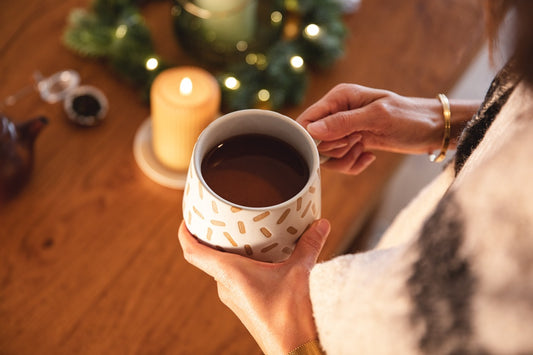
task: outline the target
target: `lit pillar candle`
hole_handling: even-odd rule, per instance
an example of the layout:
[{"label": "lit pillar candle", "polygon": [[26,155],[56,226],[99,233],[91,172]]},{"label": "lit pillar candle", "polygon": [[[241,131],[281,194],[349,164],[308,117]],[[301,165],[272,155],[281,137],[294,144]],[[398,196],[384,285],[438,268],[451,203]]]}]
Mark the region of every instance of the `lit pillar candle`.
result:
[{"label": "lit pillar candle", "polygon": [[217,41],[235,43],[239,41],[247,41],[253,38],[255,30],[257,13],[257,0],[196,0],[198,6],[210,12],[211,16],[204,21],[204,27],[207,32],[212,34]]},{"label": "lit pillar candle", "polygon": [[166,70],[159,74],[154,81],[151,88],[151,104],[152,138],[153,149],[156,156],[161,163],[174,170],[183,171],[187,169],[195,142],[201,131],[218,115],[220,103],[220,90],[216,79],[209,73],[202,69],[194,67],[181,67]]}]

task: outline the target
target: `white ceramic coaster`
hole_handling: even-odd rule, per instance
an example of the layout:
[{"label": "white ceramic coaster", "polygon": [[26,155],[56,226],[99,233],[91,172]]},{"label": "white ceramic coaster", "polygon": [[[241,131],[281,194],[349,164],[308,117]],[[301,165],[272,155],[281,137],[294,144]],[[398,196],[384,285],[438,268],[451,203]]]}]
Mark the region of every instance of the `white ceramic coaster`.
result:
[{"label": "white ceramic coaster", "polygon": [[183,189],[186,181],[186,171],[182,172],[173,170],[168,168],[159,162],[152,148],[152,130],[151,119],[147,118],[141,125],[136,133],[133,145],[133,151],[136,162],[145,175],[155,182],[166,187],[174,189]]}]

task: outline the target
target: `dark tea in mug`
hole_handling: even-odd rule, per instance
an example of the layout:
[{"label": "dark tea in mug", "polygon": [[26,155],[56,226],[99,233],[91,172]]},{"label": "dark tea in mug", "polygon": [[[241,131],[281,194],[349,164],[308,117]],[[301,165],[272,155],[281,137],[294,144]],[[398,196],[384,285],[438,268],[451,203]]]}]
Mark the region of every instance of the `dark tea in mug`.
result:
[{"label": "dark tea in mug", "polygon": [[300,153],[289,144],[275,137],[256,133],[239,135],[228,138],[211,148],[202,160],[201,173],[207,185],[219,196],[230,202],[243,206],[252,207],[263,207],[276,205],[288,200],[300,192],[309,180],[309,167]]}]

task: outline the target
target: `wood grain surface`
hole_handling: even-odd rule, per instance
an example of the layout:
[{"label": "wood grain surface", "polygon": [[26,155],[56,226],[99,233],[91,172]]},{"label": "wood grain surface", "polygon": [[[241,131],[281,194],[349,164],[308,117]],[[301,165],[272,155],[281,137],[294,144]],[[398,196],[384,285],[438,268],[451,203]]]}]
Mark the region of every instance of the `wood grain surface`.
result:
[{"label": "wood grain surface", "polygon": [[[159,186],[146,177],[136,165],[132,151],[133,139],[137,129],[150,113],[137,91],[115,75],[103,61],[79,57],[66,49],[61,42],[68,14],[74,8],[89,5],[85,0],[5,0],[0,2],[0,99],[32,83],[32,75],[37,69],[45,76],[69,67],[80,72],[83,84],[93,85],[104,91],[111,104],[105,123],[96,128],[81,129],[67,122],[61,104],[46,104],[34,92],[3,112],[17,122],[40,115],[46,115],[51,121],[37,140],[34,172],[30,182],[16,198],[0,206],[0,354],[261,354],[260,350],[236,317],[219,302],[213,280],[184,261],[175,235],[181,218],[181,192]],[[434,97],[437,93],[449,90],[477,51],[482,41],[481,11],[476,0],[364,0],[360,11],[344,17],[349,30],[345,56],[330,70],[313,74],[305,101],[301,106],[284,109],[284,113],[295,117],[339,82],[352,82],[396,91],[401,94]],[[401,156],[380,153],[372,167],[356,178],[325,171],[323,175],[323,215],[332,221],[333,229],[322,256],[324,260],[343,252],[378,203],[383,187],[401,160]],[[173,37],[169,15],[171,3],[155,2],[144,6],[143,12],[152,31],[158,51],[175,64],[194,64],[194,60],[184,56]]]}]

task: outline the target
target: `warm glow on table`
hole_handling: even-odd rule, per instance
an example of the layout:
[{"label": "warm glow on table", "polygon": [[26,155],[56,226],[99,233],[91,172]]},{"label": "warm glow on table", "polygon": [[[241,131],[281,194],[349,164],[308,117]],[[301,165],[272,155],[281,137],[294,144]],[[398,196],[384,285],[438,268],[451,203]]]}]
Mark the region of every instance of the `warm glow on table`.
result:
[{"label": "warm glow on table", "polygon": [[164,71],[154,80],[151,90],[151,112],[154,153],[161,163],[172,169],[183,171],[187,169],[194,145],[199,134],[218,115],[220,103],[220,90],[215,78],[209,73],[201,68],[191,67],[179,67]]},{"label": "warm glow on table", "polygon": [[[183,258],[176,235],[184,192],[171,190],[149,180],[133,162],[132,139],[151,111],[126,83],[110,73],[102,61],[74,56],[58,43],[65,31],[65,21],[71,10],[89,2],[77,0],[51,1],[34,0],[14,1],[0,0],[1,17],[0,56],[1,80],[0,97],[4,98],[27,86],[36,67],[46,76],[63,68],[80,68],[81,81],[101,88],[111,104],[105,124],[93,129],[79,131],[66,121],[60,105],[44,103],[38,94],[29,95],[13,106],[5,107],[4,115],[20,121],[43,114],[54,121],[40,135],[35,144],[35,164],[31,179],[19,195],[7,204],[0,204],[0,354],[32,354],[261,354],[261,350],[237,317],[219,300],[213,278],[192,266]],[[295,118],[339,82],[352,82],[427,97],[451,87],[476,56],[483,40],[482,10],[478,0],[444,1],[410,0],[363,1],[360,11],[344,17],[348,32],[345,57],[327,72],[312,71],[307,92],[301,104],[285,108],[280,113]],[[361,243],[358,232],[368,224],[401,155],[382,153],[363,174],[350,176],[323,169],[322,174],[322,216],[330,220],[332,229],[319,260],[324,260],[345,251],[347,246]],[[178,64],[192,60],[175,43],[167,1],[152,1],[146,7],[147,23],[153,25],[153,37],[168,50],[165,56]],[[226,84],[244,89],[253,84],[236,76]],[[44,14],[35,21],[28,21],[31,7]],[[397,65],[390,65],[392,57]]]}]

